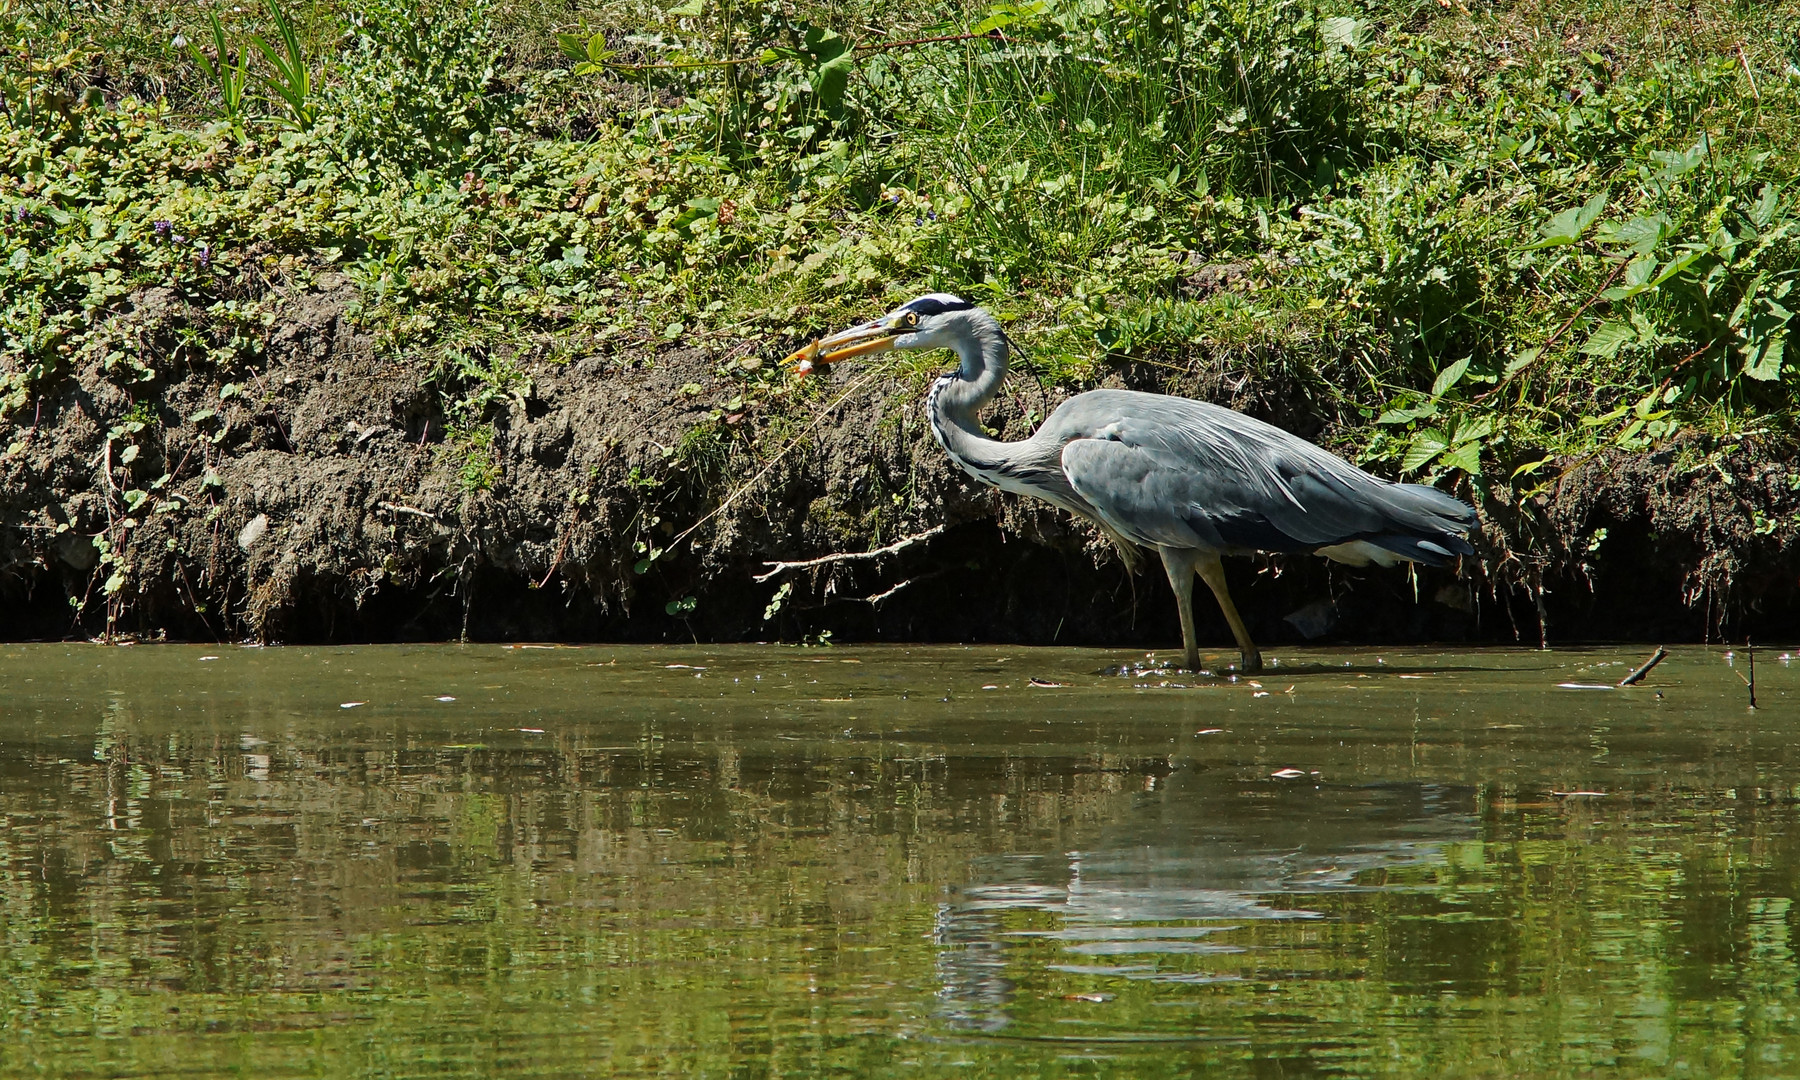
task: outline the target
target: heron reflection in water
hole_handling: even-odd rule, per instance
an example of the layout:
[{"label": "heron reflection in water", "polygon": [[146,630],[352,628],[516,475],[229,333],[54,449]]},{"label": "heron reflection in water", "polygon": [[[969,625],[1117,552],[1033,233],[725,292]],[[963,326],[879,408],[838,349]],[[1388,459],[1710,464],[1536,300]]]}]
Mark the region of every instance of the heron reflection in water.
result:
[{"label": "heron reflection in water", "polygon": [[1260,671],[1262,658],[1229,594],[1220,556],[1256,552],[1310,552],[1350,565],[1414,563],[1443,567],[1474,550],[1466,537],[1477,522],[1472,507],[1429,486],[1387,482],[1292,434],[1219,405],[1164,395],[1105,388],[1076,395],[1058,407],[1032,436],[1014,443],[986,436],[977,415],[996,395],[1009,367],[1008,339],[990,313],[953,295],[936,292],[908,302],[884,315],[813,343],[787,359],[803,373],[819,365],[891,349],[954,351],[960,366],[935,381],[925,403],[931,431],[954,463],[981,483],[1044,500],[1096,524],[1134,567],[1140,545],[1159,552],[1178,604],[1187,668],[1200,666],[1191,599],[1196,573],[1209,586],[1236,638],[1244,672]]}]

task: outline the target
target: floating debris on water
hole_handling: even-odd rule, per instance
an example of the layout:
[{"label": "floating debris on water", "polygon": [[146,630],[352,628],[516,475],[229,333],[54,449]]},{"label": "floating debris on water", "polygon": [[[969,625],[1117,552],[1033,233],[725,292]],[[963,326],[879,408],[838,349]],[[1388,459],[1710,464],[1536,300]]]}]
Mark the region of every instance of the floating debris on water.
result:
[{"label": "floating debris on water", "polygon": [[436,701],[443,702],[453,702],[457,700],[454,696],[444,695],[440,695],[435,698]]},{"label": "floating debris on water", "polygon": [[368,702],[362,701],[351,701],[339,704],[341,709],[351,709],[365,705]]},{"label": "floating debris on water", "polygon": [[1066,684],[1035,678],[1029,679],[1029,685],[1033,687],[1044,688],[1064,688]]},{"label": "floating debris on water", "polygon": [[1612,686],[1599,684],[1583,684],[1571,682],[1557,683],[1558,688],[1585,690],[1611,690],[1616,689]]},{"label": "floating debris on water", "polygon": [[1301,777],[1308,774],[1304,771],[1292,768],[1283,768],[1270,774],[1271,778],[1288,779],[1292,779]]}]

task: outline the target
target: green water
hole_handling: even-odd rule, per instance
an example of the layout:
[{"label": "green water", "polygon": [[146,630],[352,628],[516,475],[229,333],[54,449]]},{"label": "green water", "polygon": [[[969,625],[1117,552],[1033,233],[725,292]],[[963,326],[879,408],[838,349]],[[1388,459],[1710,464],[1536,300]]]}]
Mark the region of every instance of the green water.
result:
[{"label": "green water", "polygon": [[1800,1077],[1800,966],[1793,948],[1800,874],[1800,667],[1758,650],[1758,711],[1747,709],[1743,654],[1680,649],[1641,688],[1578,689],[1615,683],[1647,651],[1295,653],[1256,683],[1100,672],[1138,654],[993,648],[511,648],[494,646],[281,649],[0,645],[0,1076],[1493,1076]]}]

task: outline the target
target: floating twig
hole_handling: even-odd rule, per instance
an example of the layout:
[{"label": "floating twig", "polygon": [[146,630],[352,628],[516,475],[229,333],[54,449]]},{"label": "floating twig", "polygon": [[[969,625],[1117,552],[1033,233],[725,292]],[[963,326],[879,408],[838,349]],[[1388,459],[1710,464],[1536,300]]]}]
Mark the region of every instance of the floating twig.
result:
[{"label": "floating twig", "polygon": [[1649,659],[1626,676],[1618,685],[1624,687],[1635,685],[1643,679],[1646,675],[1669,655],[1668,651],[1663,647],[1659,645],[1654,653]]}]

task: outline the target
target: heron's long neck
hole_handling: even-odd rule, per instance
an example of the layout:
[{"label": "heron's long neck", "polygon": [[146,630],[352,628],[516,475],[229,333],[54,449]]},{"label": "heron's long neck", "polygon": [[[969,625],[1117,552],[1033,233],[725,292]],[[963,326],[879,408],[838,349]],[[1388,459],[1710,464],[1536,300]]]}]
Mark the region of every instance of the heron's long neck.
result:
[{"label": "heron's long neck", "polygon": [[977,416],[998,392],[1008,368],[1008,347],[998,324],[984,319],[970,323],[968,330],[952,346],[961,361],[959,371],[936,382],[927,399],[928,417],[934,434],[953,459],[966,468],[991,470],[1009,458],[1014,445],[986,437]]}]

